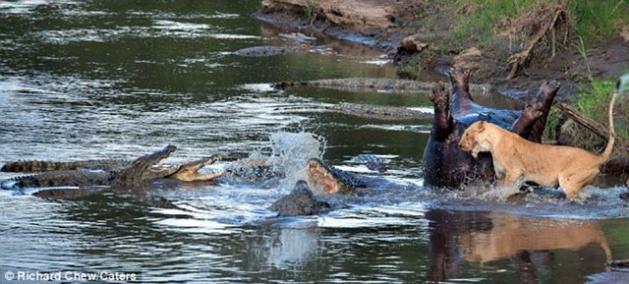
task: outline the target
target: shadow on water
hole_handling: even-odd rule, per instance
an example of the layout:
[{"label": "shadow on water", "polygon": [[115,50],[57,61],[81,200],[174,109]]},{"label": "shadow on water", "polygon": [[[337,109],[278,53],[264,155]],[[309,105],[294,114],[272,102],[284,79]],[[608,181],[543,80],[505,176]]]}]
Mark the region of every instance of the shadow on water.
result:
[{"label": "shadow on water", "polygon": [[[283,162],[294,169],[284,183],[263,188],[255,184],[198,185],[178,187],[166,185],[141,196],[104,191],[70,200],[46,199],[0,191],[0,274],[8,270],[45,271],[74,270],[89,272],[102,270],[140,272],[143,280],[153,282],[264,282],[275,281],[336,282],[345,281],[402,282],[445,281],[541,282],[626,281],[626,273],[616,270],[605,275],[607,259],[629,259],[627,205],[614,197],[627,188],[589,189],[586,205],[529,196],[522,203],[497,200],[483,189],[461,192],[431,192],[421,187],[421,156],[429,133],[430,121],[386,122],[327,112],[329,107],[342,102],[422,108],[431,107],[426,94],[402,95],[298,88],[281,91],[267,89],[270,82],[359,77],[395,78],[395,67],[383,61],[383,54],[345,43],[319,39],[293,53],[261,58],[238,57],[232,52],[255,45],[288,44],[279,31],[263,26],[250,15],[258,9],[259,1],[189,1],[167,2],[123,1],[0,1],[0,162],[23,159],[71,160],[97,158],[134,158],[167,144],[176,144],[180,150],[170,161],[177,162],[223,153],[232,159],[273,152],[278,143],[291,149]],[[277,219],[267,208],[287,192],[303,170],[299,163],[314,155],[345,169],[376,176],[351,159],[360,154],[376,154],[387,163],[386,181],[370,195],[336,198],[341,209],[320,216]],[[513,102],[497,96],[478,97],[483,103],[513,108]],[[309,132],[318,134],[320,145],[306,137]]]}]

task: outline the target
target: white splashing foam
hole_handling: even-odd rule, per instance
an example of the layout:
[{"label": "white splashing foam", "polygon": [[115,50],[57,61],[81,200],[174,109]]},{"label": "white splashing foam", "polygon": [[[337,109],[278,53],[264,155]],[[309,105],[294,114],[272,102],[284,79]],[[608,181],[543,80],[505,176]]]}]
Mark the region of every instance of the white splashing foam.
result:
[{"label": "white splashing foam", "polygon": [[407,131],[411,132],[429,134],[431,130],[430,131],[430,126],[424,125],[396,125],[376,124],[366,124],[359,126],[359,129],[379,129],[391,131]]},{"label": "white splashing foam", "polygon": [[434,114],[434,109],[431,107],[410,107],[407,109],[411,110],[418,111],[423,113]]},{"label": "white splashing foam", "polygon": [[244,84],[239,87],[243,90],[245,90],[250,91],[256,93],[264,93],[277,91],[278,90],[271,85],[273,84],[263,83],[258,83],[256,84]]},{"label": "white splashing foam", "polygon": [[279,167],[284,170],[286,176],[282,187],[287,188],[291,188],[299,179],[306,179],[306,166],[309,159],[314,158],[322,159],[325,149],[326,142],[324,138],[305,132],[294,133],[286,132],[279,132],[271,135],[270,139],[272,145],[274,166]]},{"label": "white splashing foam", "polygon": [[211,26],[207,24],[203,24],[191,23],[181,22],[166,20],[157,20],[154,25],[153,27],[155,28],[167,30],[186,30],[190,31],[191,30],[208,30],[212,27]]},{"label": "white splashing foam", "polygon": [[371,60],[359,61],[364,64],[369,64],[373,65],[382,66],[386,64],[391,62],[390,60],[386,59],[373,59]]}]

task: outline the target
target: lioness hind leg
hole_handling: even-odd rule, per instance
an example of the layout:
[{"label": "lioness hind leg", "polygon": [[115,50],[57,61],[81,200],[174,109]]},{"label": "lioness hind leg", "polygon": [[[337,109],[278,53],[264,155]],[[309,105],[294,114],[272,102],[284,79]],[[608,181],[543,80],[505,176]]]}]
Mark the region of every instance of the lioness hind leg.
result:
[{"label": "lioness hind leg", "polygon": [[577,198],[579,193],[585,185],[587,185],[591,180],[595,178],[598,173],[598,170],[592,170],[588,171],[584,171],[570,175],[559,176],[559,183],[565,194],[568,199],[573,199]]}]

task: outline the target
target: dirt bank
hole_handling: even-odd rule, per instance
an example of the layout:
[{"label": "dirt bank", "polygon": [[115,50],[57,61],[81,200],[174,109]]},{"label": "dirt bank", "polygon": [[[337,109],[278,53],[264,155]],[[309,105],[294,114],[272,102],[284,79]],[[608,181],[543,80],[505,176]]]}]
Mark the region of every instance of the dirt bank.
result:
[{"label": "dirt bank", "polygon": [[[577,83],[591,76],[616,78],[629,69],[629,28],[611,32],[608,38],[587,43],[588,47],[578,45],[573,5],[567,1],[545,1],[551,4],[537,4],[512,15],[508,15],[508,11],[490,26],[489,36],[481,37],[483,31],[473,30],[483,26],[475,23],[477,17],[485,17],[481,1],[469,1],[465,4],[446,3],[439,1],[405,0],[400,1],[386,0],[263,0],[258,19],[276,26],[321,36],[327,36],[359,43],[386,51],[400,67],[399,72],[402,77],[414,78],[423,73],[443,73],[450,65],[459,64],[475,70],[474,81],[502,86],[507,95],[525,96],[535,90],[541,80],[560,80],[563,84],[561,97],[577,92]],[[621,13],[628,8],[620,7]],[[525,4],[531,1],[521,0]],[[621,16],[621,22],[627,17]],[[521,92],[509,91],[517,89]]]},{"label": "dirt bank", "polygon": [[257,18],[276,27],[298,30],[304,32],[321,36],[328,36],[386,50],[395,48],[408,33],[399,27],[400,23],[411,21],[416,10],[414,1],[343,0],[325,0],[321,1],[303,0],[262,0],[262,10],[257,14]]},{"label": "dirt bank", "polygon": [[[432,81],[447,72],[451,66],[462,66],[473,71],[472,79],[475,83],[490,84],[501,94],[523,101],[534,96],[542,80],[557,80],[562,84],[557,99],[573,103],[584,96],[591,96],[579,110],[603,123],[607,120],[597,113],[606,113],[608,96],[614,89],[610,84],[629,71],[629,8],[623,1],[609,0],[487,0],[450,1],[398,0],[262,0],[262,10],[256,15],[259,19],[281,29],[294,30],[313,36],[334,38],[357,43],[386,52],[397,65],[399,77]],[[560,112],[552,113],[548,129],[558,129],[555,134],[548,133],[546,138],[558,141],[563,132],[565,144],[579,146],[597,151],[607,140],[599,137],[583,138],[586,130],[573,127],[572,131],[562,131],[569,122]],[[621,130],[627,124],[624,108],[627,98],[620,100],[616,109],[616,120]],[[626,157],[628,152],[626,143],[620,143],[629,138],[625,129],[615,152],[617,157]],[[373,112],[359,109],[362,114]],[[597,88],[602,83],[607,89]]]}]

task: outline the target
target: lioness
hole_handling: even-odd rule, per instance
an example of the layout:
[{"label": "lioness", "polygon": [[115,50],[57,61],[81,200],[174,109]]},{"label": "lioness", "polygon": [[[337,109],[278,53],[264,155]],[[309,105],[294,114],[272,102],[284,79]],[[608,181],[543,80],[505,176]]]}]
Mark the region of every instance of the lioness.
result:
[{"label": "lioness", "polygon": [[609,136],[607,146],[599,156],[575,147],[547,145],[532,142],[489,122],[476,122],[466,129],[459,143],[459,147],[464,151],[469,152],[476,158],[479,152],[491,152],[496,179],[502,179],[501,186],[518,188],[524,181],[531,181],[543,186],[561,186],[567,198],[574,199],[585,185],[594,179],[599,172],[599,167],[608,160],[612,152],[615,139],[615,135],[613,123],[613,105],[617,95],[615,92],[610,102],[609,111]]}]

